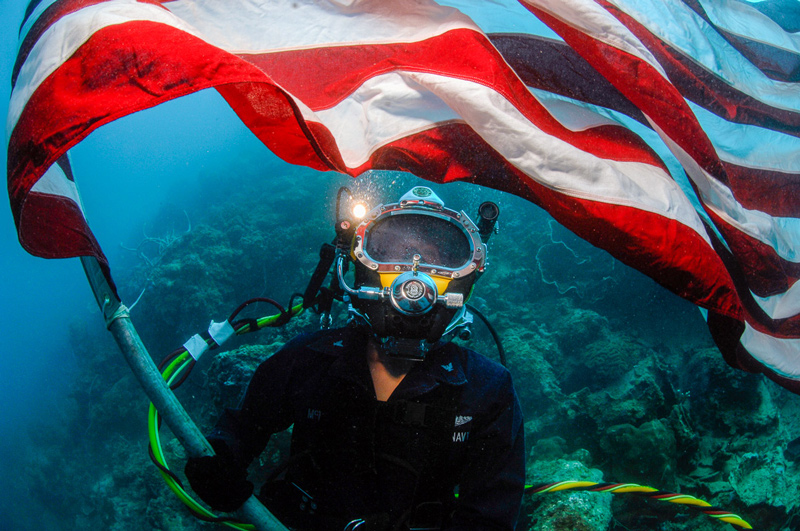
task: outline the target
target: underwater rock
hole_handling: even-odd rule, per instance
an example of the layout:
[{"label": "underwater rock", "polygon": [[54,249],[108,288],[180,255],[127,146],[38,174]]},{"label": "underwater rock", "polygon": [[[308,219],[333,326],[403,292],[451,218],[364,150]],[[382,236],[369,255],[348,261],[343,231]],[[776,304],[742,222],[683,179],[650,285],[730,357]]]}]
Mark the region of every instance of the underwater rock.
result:
[{"label": "underwater rock", "polygon": [[231,247],[225,233],[217,229],[201,224],[168,249],[157,265],[146,267],[142,274],[147,274],[147,290],[140,303],[143,311],[148,314],[147,324],[157,328],[148,331],[156,337],[175,343],[181,342],[175,333],[181,329],[186,332],[203,330],[209,319],[209,313],[228,309],[236,298],[231,279],[238,277],[237,269],[243,258],[241,250]]},{"label": "underwater rock", "polygon": [[608,330],[600,330],[600,337],[596,337],[581,348],[574,351],[565,359],[565,363],[558,369],[561,386],[565,393],[570,393],[586,387],[592,390],[598,390],[606,388],[624,376],[628,370],[642,360],[651,356],[650,351],[639,343],[621,333]]},{"label": "underwater rock", "polygon": [[780,450],[777,448],[765,453],[747,453],[736,456],[733,460],[729,480],[737,496],[746,504],[751,506],[763,504],[791,509],[800,505],[800,485],[787,475],[787,467]]},{"label": "underwater rock", "polygon": [[88,419],[84,429],[84,435],[94,437],[101,440],[113,435],[123,434],[132,438],[141,433],[142,425],[130,421],[137,418],[143,423],[146,417],[149,401],[140,391],[134,376],[126,375],[99,393],[99,398],[89,406],[87,415]]},{"label": "underwater rock", "polygon": [[732,369],[724,361],[716,349],[703,349],[694,352],[687,356],[685,370],[679,373],[681,389],[689,393],[693,418],[705,425],[713,428],[717,435],[724,436],[739,434],[759,433],[776,427],[779,415],[763,377]]},{"label": "underwater rock", "polygon": [[259,364],[270,356],[280,345],[276,347],[263,345],[247,345],[234,350],[215,354],[214,358],[206,373],[206,387],[210,392],[217,415],[224,407],[236,407],[242,396],[252,376]]},{"label": "underwater rock", "polygon": [[800,436],[788,443],[784,451],[784,456],[787,460],[795,462],[800,462]]},{"label": "underwater rock", "polygon": [[601,445],[611,460],[611,471],[615,481],[622,482],[644,483],[650,485],[658,485],[663,489],[673,488],[676,484],[675,475],[676,440],[668,424],[658,419],[635,427],[630,424],[621,424],[607,429],[601,439]]},{"label": "underwater rock", "polygon": [[546,359],[560,357],[557,345],[552,337],[541,327],[532,326],[528,328],[516,328],[503,330],[503,344],[507,353],[508,365],[515,381],[525,383],[516,386],[520,401],[524,411],[532,412],[541,411],[545,408],[560,402],[565,398],[550,363]]},{"label": "underwater rock", "polygon": [[[610,494],[572,491],[535,494],[529,496],[524,507],[523,524],[528,523],[528,531],[604,531],[608,529],[612,519]],[[599,470],[590,468],[578,461],[557,459],[552,461],[537,460],[529,464],[527,471],[528,482],[532,484],[570,480],[580,480],[596,482],[603,482],[603,473]]]},{"label": "underwater rock", "polygon": [[566,440],[559,436],[555,436],[537,440],[530,455],[530,457],[534,460],[552,461],[563,457],[567,452]]},{"label": "underwater rock", "polygon": [[609,323],[607,319],[594,311],[586,309],[576,308],[566,300],[556,305],[557,316],[553,324],[553,331],[562,352],[569,357],[574,355],[578,355],[590,344],[602,337],[604,331],[608,329]]},{"label": "underwater rock", "polygon": [[145,342],[171,346],[179,345],[194,333],[204,331],[210,319],[220,320],[243,301],[255,297],[268,297],[284,302],[292,293],[303,289],[319,258],[318,252],[321,244],[331,239],[332,228],[326,216],[328,211],[325,196],[310,197],[302,216],[286,224],[285,211],[274,206],[291,204],[298,199],[292,188],[272,189],[271,180],[259,180],[259,184],[233,194],[222,203],[213,205],[210,214],[165,248],[157,261],[147,261],[138,265],[127,282],[128,291],[137,295],[145,290],[134,315],[147,315],[137,325]]},{"label": "underwater rock", "polygon": [[589,434],[603,434],[613,426],[623,424],[638,426],[646,422],[669,416],[668,386],[664,386],[662,371],[656,360],[650,358],[638,363],[612,384],[601,390],[592,393],[587,387],[569,396],[569,400],[563,404],[565,416],[573,420],[573,430],[567,434],[572,438],[577,438]]}]

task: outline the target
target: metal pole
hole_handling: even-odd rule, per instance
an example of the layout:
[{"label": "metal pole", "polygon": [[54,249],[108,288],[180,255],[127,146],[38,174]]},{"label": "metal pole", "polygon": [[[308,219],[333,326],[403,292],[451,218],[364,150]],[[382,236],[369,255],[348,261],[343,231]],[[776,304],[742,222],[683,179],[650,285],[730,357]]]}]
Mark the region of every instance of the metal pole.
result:
[{"label": "metal pole", "polygon": [[[128,310],[117,298],[102,272],[95,258],[80,257],[91,286],[106,321],[107,327],[112,334],[136,378],[161,417],[191,457],[198,457],[214,455],[213,449],[176,397],[153,362],[130,319]],[[251,523],[260,531],[289,531],[286,527],[268,511],[255,496],[251,496],[237,512],[245,520]]]},{"label": "metal pole", "polygon": [[214,454],[210,445],[171,390],[153,362],[134,327],[131,321],[126,307],[122,304],[109,324],[108,328],[121,350],[125,359],[145,392],[154,405],[160,416],[186,450],[191,457],[209,456]]}]

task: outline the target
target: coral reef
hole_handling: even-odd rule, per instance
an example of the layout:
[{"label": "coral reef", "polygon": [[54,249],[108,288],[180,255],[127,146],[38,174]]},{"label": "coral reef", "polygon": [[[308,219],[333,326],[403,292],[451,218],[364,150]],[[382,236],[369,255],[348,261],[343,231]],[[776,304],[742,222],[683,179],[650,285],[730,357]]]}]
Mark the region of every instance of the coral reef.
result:
[{"label": "coral reef", "polygon": [[[611,504],[611,494],[599,493],[566,491],[541,496],[532,503],[526,504],[523,525],[531,531],[604,531],[608,528],[612,519]],[[535,458],[529,464],[527,473],[528,479],[532,484],[570,480],[603,482],[603,471],[589,468],[580,460],[564,459],[544,460]]]}]

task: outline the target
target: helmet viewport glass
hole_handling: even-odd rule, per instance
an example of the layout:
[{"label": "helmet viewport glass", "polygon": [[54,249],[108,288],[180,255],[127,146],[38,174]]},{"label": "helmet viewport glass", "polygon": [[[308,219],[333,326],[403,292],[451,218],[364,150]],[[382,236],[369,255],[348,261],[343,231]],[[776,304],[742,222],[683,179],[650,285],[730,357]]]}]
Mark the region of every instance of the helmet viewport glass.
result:
[{"label": "helmet viewport glass", "polygon": [[381,263],[413,263],[413,255],[420,254],[420,263],[431,266],[452,269],[459,269],[472,260],[472,250],[470,241],[463,228],[448,220],[430,215],[424,215],[399,213],[376,221],[365,235],[365,251],[372,260]]}]

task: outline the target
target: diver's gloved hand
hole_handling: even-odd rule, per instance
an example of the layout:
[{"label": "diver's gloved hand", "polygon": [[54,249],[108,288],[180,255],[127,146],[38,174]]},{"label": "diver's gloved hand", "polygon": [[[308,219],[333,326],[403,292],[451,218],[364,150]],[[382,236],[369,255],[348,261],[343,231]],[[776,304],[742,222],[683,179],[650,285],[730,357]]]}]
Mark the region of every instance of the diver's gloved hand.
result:
[{"label": "diver's gloved hand", "polygon": [[239,508],[253,493],[254,485],[247,478],[247,471],[236,460],[229,447],[220,441],[211,441],[216,455],[189,459],[185,468],[185,473],[194,492],[198,494],[202,500],[216,510],[230,512]]}]

